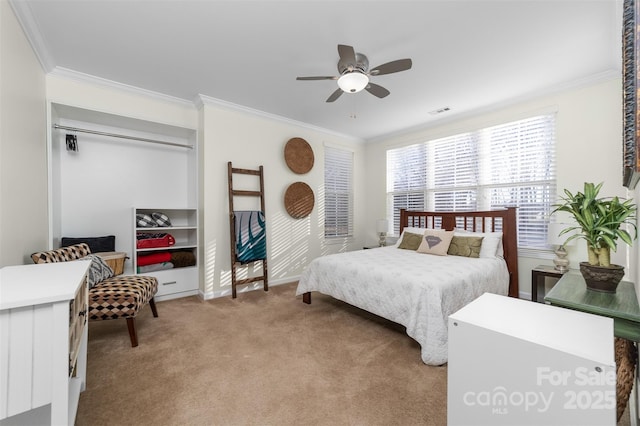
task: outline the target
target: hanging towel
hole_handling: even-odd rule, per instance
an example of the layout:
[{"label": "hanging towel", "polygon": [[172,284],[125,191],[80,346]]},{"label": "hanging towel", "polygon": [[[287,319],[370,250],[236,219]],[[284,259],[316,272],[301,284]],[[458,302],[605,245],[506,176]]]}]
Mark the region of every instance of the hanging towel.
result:
[{"label": "hanging towel", "polygon": [[236,260],[242,263],[246,263],[258,260],[262,260],[266,259],[266,235],[264,214],[260,211],[234,211],[236,243]]}]

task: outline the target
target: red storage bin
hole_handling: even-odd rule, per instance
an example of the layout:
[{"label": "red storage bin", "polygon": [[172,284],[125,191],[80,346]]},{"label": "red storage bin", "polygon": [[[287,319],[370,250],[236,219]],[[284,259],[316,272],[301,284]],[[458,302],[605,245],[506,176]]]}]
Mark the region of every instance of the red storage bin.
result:
[{"label": "red storage bin", "polygon": [[137,248],[140,249],[150,248],[167,247],[173,246],[175,244],[175,240],[173,236],[169,234],[158,234],[150,238],[141,238],[140,239],[138,235],[137,244]]}]

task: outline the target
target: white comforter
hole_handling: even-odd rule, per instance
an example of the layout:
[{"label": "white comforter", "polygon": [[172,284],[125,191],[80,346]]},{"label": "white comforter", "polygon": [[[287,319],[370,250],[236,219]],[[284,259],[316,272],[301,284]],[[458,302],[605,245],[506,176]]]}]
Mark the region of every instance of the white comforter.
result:
[{"label": "white comforter", "polygon": [[447,363],[447,317],[486,292],[504,295],[508,293],[509,274],[504,260],[499,258],[469,258],[457,256],[438,256],[390,247],[383,247],[324,256],[313,260],[302,274],[296,292],[297,296],[312,291],[318,291],[405,326],[407,334],[420,344],[423,363],[434,365]]}]

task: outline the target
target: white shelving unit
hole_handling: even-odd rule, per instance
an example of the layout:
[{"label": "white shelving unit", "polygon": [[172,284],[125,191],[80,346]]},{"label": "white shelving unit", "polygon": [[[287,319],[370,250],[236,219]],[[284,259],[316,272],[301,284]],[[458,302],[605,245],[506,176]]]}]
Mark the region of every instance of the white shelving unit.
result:
[{"label": "white shelving unit", "polygon": [[[198,267],[199,263],[198,254],[198,214],[197,209],[189,208],[180,209],[172,208],[133,208],[133,215],[134,230],[133,235],[133,264],[134,272],[143,275],[155,276],[159,282],[159,288],[155,300],[164,300],[197,294],[199,285],[198,280]],[[195,266],[181,267],[151,272],[138,272],[138,258],[147,254],[165,252],[173,253],[182,251],[190,252],[194,255],[196,262]],[[167,233],[174,237],[176,243],[170,246],[147,248],[137,248],[137,236],[140,233],[154,234]],[[138,214],[146,214],[150,216],[155,212],[161,212],[168,216],[171,222],[171,226],[161,227],[138,227],[136,219]]]},{"label": "white shelving unit", "polygon": [[[199,169],[197,135],[197,129],[121,115],[115,112],[91,110],[80,106],[52,102],[48,104],[49,121],[48,148],[49,188],[49,248],[58,248],[63,237],[94,237],[115,235],[115,251],[127,253],[129,260],[124,262],[124,275],[136,274],[138,252],[136,242],[135,208],[145,211],[162,211],[171,217],[173,226],[168,230],[176,239],[177,245],[171,250],[190,250],[197,256],[199,243],[197,214]],[[200,272],[197,266],[147,274],[158,277],[160,285],[157,300],[198,294]],[[67,135],[77,136],[77,151],[67,149],[66,140]]]}]

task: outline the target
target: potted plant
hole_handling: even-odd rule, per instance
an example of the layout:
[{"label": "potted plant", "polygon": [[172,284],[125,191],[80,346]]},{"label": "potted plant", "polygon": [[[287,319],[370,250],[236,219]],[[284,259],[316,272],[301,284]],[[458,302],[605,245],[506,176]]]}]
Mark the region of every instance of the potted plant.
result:
[{"label": "potted plant", "polygon": [[[602,184],[584,183],[584,191],[573,194],[569,190],[564,190],[565,196],[560,198],[564,204],[557,204],[552,214],[559,211],[568,213],[573,216],[578,225],[561,230],[560,235],[578,231],[567,239],[567,242],[577,238],[586,240],[588,254],[588,262],[580,262],[580,269],[589,289],[607,292],[615,292],[618,284],[624,275],[624,266],[610,264],[610,250],[616,251],[618,238],[631,247],[633,240],[637,238],[636,213],[636,205],[630,200],[622,200],[617,197],[597,198]],[[621,229],[621,225],[630,225],[633,229],[633,237],[626,229]]]}]

